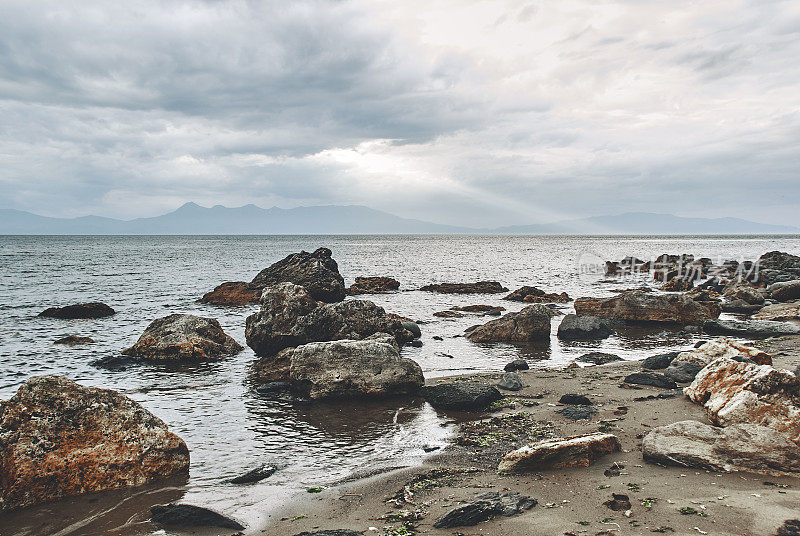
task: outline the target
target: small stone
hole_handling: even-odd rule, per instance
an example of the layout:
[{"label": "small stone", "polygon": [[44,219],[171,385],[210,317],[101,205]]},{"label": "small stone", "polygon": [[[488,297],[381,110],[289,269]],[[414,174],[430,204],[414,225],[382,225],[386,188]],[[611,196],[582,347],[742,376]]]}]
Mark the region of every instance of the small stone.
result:
[{"label": "small stone", "polygon": [[512,391],[517,391],[521,390],[524,386],[522,379],[516,372],[507,372],[498,384],[499,388]]},{"label": "small stone", "polygon": [[588,397],[584,395],[570,393],[572,394],[565,394],[560,398],[559,403],[563,404],[574,405],[592,405],[592,403]]},{"label": "small stone", "polygon": [[591,363],[595,365],[602,365],[622,360],[623,359],[614,354],[599,352],[589,352],[591,353],[584,354],[575,359],[576,361],[588,363]]},{"label": "small stone", "polygon": [[278,470],[275,466],[263,464],[241,475],[230,480],[230,483],[235,484],[245,484],[257,482],[269,477]]},{"label": "small stone", "polygon": [[70,335],[58,339],[54,341],[54,344],[68,345],[91,344],[96,342],[92,338],[72,335]]},{"label": "small stone", "polygon": [[241,530],[246,527],[231,519],[209,509],[187,504],[178,504],[172,503],[165,505],[155,505],[151,507],[151,521],[155,523],[168,526],[187,527],[219,527],[237,530]]},{"label": "small stone", "polygon": [[609,508],[614,511],[625,511],[631,509],[632,506],[629,499],[628,495],[615,493],[612,493],[612,499],[602,503]]},{"label": "small stone", "polygon": [[556,412],[572,420],[587,420],[592,418],[598,411],[593,407],[584,405],[570,405],[556,411]]},{"label": "small stone", "polygon": [[669,389],[677,389],[677,383],[663,374],[646,371],[633,373],[625,377],[624,382],[627,383],[639,385],[644,385]]},{"label": "small stone", "polygon": [[514,372],[520,370],[529,370],[529,364],[523,359],[517,359],[505,365],[504,370],[508,372]]}]

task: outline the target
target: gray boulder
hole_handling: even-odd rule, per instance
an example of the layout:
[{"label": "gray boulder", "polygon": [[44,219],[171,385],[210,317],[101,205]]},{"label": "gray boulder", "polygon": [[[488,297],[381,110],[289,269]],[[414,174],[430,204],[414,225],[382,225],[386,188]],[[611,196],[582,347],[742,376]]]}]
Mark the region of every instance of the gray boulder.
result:
[{"label": "gray boulder", "polygon": [[540,304],[527,306],[519,312],[507,314],[498,319],[489,322],[470,331],[466,338],[474,342],[525,342],[548,339],[550,335],[550,319],[554,314],[550,308]]},{"label": "gray boulder", "polygon": [[657,370],[667,368],[678,355],[680,352],[667,352],[669,353],[658,354],[649,357],[642,361],[642,367],[646,369]]},{"label": "gray boulder", "polygon": [[519,374],[515,372],[509,372],[504,375],[500,381],[497,386],[501,389],[513,391],[517,391],[521,390],[524,386],[523,381]]},{"label": "gray boulder", "polygon": [[326,248],[320,248],[312,253],[302,251],[298,253],[291,254],[260,272],[251,282],[250,286],[260,290],[277,283],[290,282],[304,287],[313,299],[325,302],[337,302],[345,299],[345,289],[344,280],[338,270],[338,265],[332,257],[332,251]]},{"label": "gray boulder", "polygon": [[602,339],[613,335],[614,331],[602,320],[596,317],[590,316],[578,316],[574,314],[568,314],[562,320],[558,328],[557,335],[559,339],[566,340],[579,340]]},{"label": "gray boulder", "polygon": [[643,458],[649,462],[665,465],[696,468],[714,471],[746,471],[775,476],[790,474],[795,476],[800,470],[800,448],[784,435],[770,428],[753,424],[736,424],[721,428],[694,421],[682,421],[654,429],[645,436],[642,445]]},{"label": "gray boulder", "polygon": [[261,301],[261,310],[247,318],[245,334],[248,345],[260,356],[272,356],[284,349],[314,342],[363,339],[377,333],[390,333],[400,345],[412,340],[415,336],[404,328],[401,319],[387,315],[384,309],[367,300],[352,300],[331,304],[323,304],[314,300],[305,288],[291,283],[281,283],[265,289]]},{"label": "gray boulder", "polygon": [[703,325],[703,330],[707,333],[715,335],[730,335],[749,338],[764,338],[788,335],[792,335],[800,333],[800,327],[791,323],[763,320],[717,320],[708,320]]},{"label": "gray boulder", "polygon": [[677,385],[675,381],[665,375],[649,371],[643,371],[630,374],[624,378],[624,382],[637,385],[644,385],[662,388],[672,389],[676,389]]},{"label": "gray boulder", "polygon": [[678,383],[688,383],[694,380],[699,371],[703,368],[703,365],[687,361],[672,362],[664,371],[664,375],[668,378]]},{"label": "gray boulder", "polygon": [[484,409],[494,402],[504,397],[494,386],[482,384],[472,384],[450,383],[423,387],[421,394],[434,408],[467,411],[478,411]]},{"label": "gray boulder", "polygon": [[214,319],[185,314],[172,314],[151,322],[134,345],[122,351],[123,355],[156,361],[187,360],[215,360],[235,355],[244,348],[223,331],[218,321]]}]

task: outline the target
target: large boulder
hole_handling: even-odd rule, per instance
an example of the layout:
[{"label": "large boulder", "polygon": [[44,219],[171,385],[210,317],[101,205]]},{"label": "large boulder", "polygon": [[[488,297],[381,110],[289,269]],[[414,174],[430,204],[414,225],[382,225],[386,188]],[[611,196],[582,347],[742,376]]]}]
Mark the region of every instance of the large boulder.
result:
[{"label": "large boulder", "polygon": [[326,248],[320,248],[312,253],[302,251],[298,253],[291,254],[260,272],[251,282],[251,286],[260,290],[278,283],[288,282],[303,286],[313,299],[329,303],[341,301],[345,298],[344,278],[339,273],[337,262],[332,258],[332,251]]},{"label": "large boulder", "polygon": [[602,339],[613,335],[614,331],[601,319],[590,316],[578,316],[574,314],[567,314],[559,325],[557,333],[558,338],[564,340],[581,340]]},{"label": "large boulder", "polygon": [[451,294],[494,294],[508,291],[509,290],[497,281],[481,281],[473,283],[444,283],[425,285],[418,290],[424,291]]},{"label": "large boulder", "polygon": [[707,414],[712,423],[721,426],[729,426],[735,424],[755,424],[768,427],[780,433],[796,444],[800,445],[800,379],[793,373],[787,370],[777,369],[767,365],[758,365],[720,357],[703,368],[684,392],[690,400],[704,406]]},{"label": "large boulder", "polygon": [[164,423],[128,397],[111,390],[85,387],[59,376],[37,376],[24,383],[10,399],[0,404],[0,510],[7,510],[85,493],[140,485],[189,470],[189,453],[185,443],[168,429]]},{"label": "large boulder", "polygon": [[764,303],[764,293],[763,289],[759,289],[745,281],[737,281],[726,287],[722,294],[732,300],[740,300],[752,305],[759,305]]},{"label": "large boulder", "polygon": [[235,355],[244,348],[224,332],[216,319],[184,314],[173,314],[155,320],[148,326],[138,340],[133,346],[122,351],[124,355],[151,360],[215,360]]},{"label": "large boulder", "polygon": [[764,320],[724,320],[717,319],[713,320],[707,320],[703,325],[703,329],[706,333],[714,335],[729,335],[750,338],[762,338],[775,337],[787,335],[792,335],[800,333],[800,326],[785,322],[779,322]]},{"label": "large boulder", "polygon": [[291,283],[281,283],[265,289],[261,302],[261,310],[247,318],[245,332],[247,343],[259,356],[273,356],[283,349],[309,343],[348,339],[357,341],[378,333],[390,333],[400,345],[412,340],[415,336],[403,326],[403,322],[397,317],[387,315],[384,309],[367,300],[352,300],[330,304],[323,304],[314,300],[305,288]]},{"label": "large boulder", "polygon": [[682,421],[653,429],[643,438],[642,451],[645,460],[656,464],[694,468],[718,472],[746,471],[775,476],[800,473],[800,447],[775,430],[754,424],[736,424],[724,428],[712,426],[695,421]]},{"label": "large boulder", "polygon": [[782,321],[791,321],[800,320],[800,300],[796,300],[791,302],[768,305],[758,310],[751,318],[755,320]]},{"label": "large boulder", "polygon": [[543,469],[552,469],[576,467],[587,467],[604,455],[619,451],[621,447],[618,438],[612,434],[596,433],[561,439],[551,439],[528,445],[507,453],[501,461],[498,467],[499,472],[513,472],[536,471]]},{"label": "large boulder", "polygon": [[[336,398],[357,398],[415,394],[425,384],[421,367],[412,360],[400,357],[397,346],[392,336],[381,334],[366,340],[342,340],[310,343],[291,349],[286,349],[275,358],[269,357],[262,358],[257,365],[260,377],[270,382],[287,381],[295,393],[311,399]],[[263,374],[270,369],[274,374],[268,377]]]},{"label": "large boulder", "polygon": [[354,283],[347,290],[347,295],[376,294],[382,294],[398,290],[400,286],[399,281],[390,277],[356,277]]},{"label": "large boulder", "polygon": [[783,302],[794,300],[800,298],[800,280],[790,280],[792,281],[780,282],[770,285],[767,289],[771,299]]},{"label": "large boulder", "polygon": [[608,298],[578,298],[574,304],[577,315],[582,316],[587,316],[632,322],[649,322],[687,324],[701,324],[707,320],[718,317],[721,311],[718,304],[711,302],[699,302],[680,294],[655,294],[638,291],[630,291]]},{"label": "large boulder", "polygon": [[474,342],[526,342],[540,340],[545,340],[549,338],[551,325],[550,320],[553,315],[552,309],[540,304],[528,306],[516,313],[508,313],[500,318],[484,324],[469,332],[467,338]]},{"label": "large boulder", "polygon": [[536,287],[530,286],[523,286],[503,298],[505,300],[532,303],[569,303],[571,299],[566,292],[558,293],[548,293]]},{"label": "large boulder", "polygon": [[426,401],[436,408],[441,409],[468,411],[477,411],[482,410],[503,397],[499,390],[493,386],[484,384],[464,383],[449,383],[428,386],[424,387],[421,392]]},{"label": "large boulder", "polygon": [[780,282],[800,279],[800,257],[783,252],[776,251],[772,251],[761,256],[757,262],[757,271],[759,278],[768,284]]},{"label": "large boulder", "polygon": [[200,302],[214,305],[229,306],[241,306],[258,303],[261,295],[261,289],[257,288],[246,282],[226,282],[216,287],[214,290],[207,293],[200,299]]},{"label": "large boulder", "polygon": [[115,310],[106,304],[98,302],[76,304],[62,307],[51,307],[41,312],[38,316],[62,319],[93,319],[111,316],[115,314]]},{"label": "large boulder", "polygon": [[719,358],[734,358],[738,356],[751,360],[758,364],[772,364],[772,359],[770,355],[759,349],[728,338],[721,337],[704,343],[698,347],[688,351],[679,353],[674,361],[694,363],[703,367],[715,360]]}]

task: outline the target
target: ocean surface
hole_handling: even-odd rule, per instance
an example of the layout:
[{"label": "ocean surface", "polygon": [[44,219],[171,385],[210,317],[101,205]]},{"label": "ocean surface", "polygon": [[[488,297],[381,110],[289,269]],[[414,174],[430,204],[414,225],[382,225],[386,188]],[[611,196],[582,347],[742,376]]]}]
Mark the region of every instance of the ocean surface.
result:
[{"label": "ocean surface", "polygon": [[[611,295],[613,290],[654,284],[643,277],[609,280],[602,275],[602,261],[631,255],[647,260],[663,253],[704,255],[716,261],[755,259],[771,249],[800,253],[800,236],[677,237],[475,236],[248,236],[24,237],[0,236],[0,399],[8,399],[29,376],[59,373],[85,385],[113,388],[133,398],[164,421],[187,443],[191,452],[191,475],[172,490],[167,498],[214,508],[251,526],[263,523],[283,501],[311,486],[325,486],[372,471],[419,463],[431,448],[445,445],[454,429],[453,421],[419,400],[411,401],[306,404],[258,396],[247,381],[249,368],[255,357],[250,348],[225,361],[176,369],[142,365],[115,372],[91,364],[133,344],[152,319],[178,312],[217,318],[227,333],[244,345],[245,318],[257,307],[227,308],[199,304],[197,299],[223,281],[250,280],[263,268],[293,252],[330,247],[348,286],[356,276],[387,275],[401,281],[401,291],[386,295],[362,296],[392,312],[421,321],[423,347],[402,349],[402,355],[418,361],[428,378],[482,371],[499,371],[511,360],[522,356],[534,367],[558,367],[589,351],[613,352],[626,359],[641,359],[656,352],[685,348],[701,338],[699,333],[682,330],[640,329],[623,331],[605,341],[564,343],[555,338],[556,317],[550,343],[528,346],[472,344],[461,336],[467,327],[490,320],[474,314],[458,319],[437,319],[432,313],[459,305],[492,304],[518,311],[523,305],[501,300],[504,294],[459,296],[414,291],[426,283],[498,280],[511,290],[530,284],[549,292],[567,292],[571,297]],[[113,516],[127,499],[100,511],[96,502],[80,499],[29,509],[6,520],[15,534],[38,534],[47,522],[64,534],[89,534],[131,523],[131,515]],[[100,300],[112,306],[118,313],[106,319],[72,321],[36,318],[45,307]],[[225,481],[265,462],[280,469],[269,479],[247,486],[235,486]],[[54,340],[68,334],[93,337],[97,344],[72,347],[53,345]]]}]

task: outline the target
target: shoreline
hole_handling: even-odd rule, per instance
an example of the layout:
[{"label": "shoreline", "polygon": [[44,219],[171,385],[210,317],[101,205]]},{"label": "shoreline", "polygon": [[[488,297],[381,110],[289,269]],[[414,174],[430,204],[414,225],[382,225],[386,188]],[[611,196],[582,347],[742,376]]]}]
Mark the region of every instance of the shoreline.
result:
[{"label": "shoreline", "polygon": [[[564,369],[532,369],[519,372],[527,386],[517,393],[502,392],[507,397],[529,402],[489,412],[472,414],[472,420],[463,420],[465,413],[440,412],[443,416],[453,416],[463,423],[480,422],[510,414],[524,413],[541,426],[551,423],[551,435],[565,437],[603,430],[618,436],[623,450],[603,457],[590,466],[508,475],[497,474],[497,461],[512,445],[501,440],[493,443],[490,435],[485,447],[458,446],[459,435],[449,447],[426,458],[419,466],[392,470],[328,488],[317,494],[297,495],[269,516],[266,525],[247,529],[243,533],[288,536],[321,530],[348,529],[367,534],[443,534],[483,535],[524,534],[548,536],[563,534],[643,534],[661,530],[672,534],[773,535],[785,520],[797,517],[797,506],[800,502],[800,477],[771,477],[744,472],[718,473],[690,468],[664,467],[645,462],[641,453],[641,436],[651,428],[690,419],[708,423],[703,408],[689,401],[679,390],[673,398],[656,398],[666,390],[652,387],[621,385],[624,375],[641,369],[640,361],[623,361],[604,365]],[[540,504],[516,517],[500,517],[471,526],[446,529],[433,528],[432,522],[446,512],[473,499],[476,492],[504,490],[530,495]],[[800,336],[789,336],[754,343],[774,356],[774,367],[792,369],[800,363]],[[588,420],[573,421],[557,413],[559,396],[568,393],[587,394],[598,412]],[[414,494],[413,502],[395,506],[385,501],[417,478],[428,478],[428,482]],[[630,518],[603,505],[615,493],[628,494],[632,505]],[[484,381],[498,374],[481,373],[431,379],[428,384],[445,381]],[[416,512],[419,516],[410,532],[394,519],[402,511]],[[614,465],[624,467],[618,476],[607,476],[603,473]],[[681,515],[680,508],[693,508],[704,515]],[[389,519],[380,519],[388,514],[396,514]]]}]

